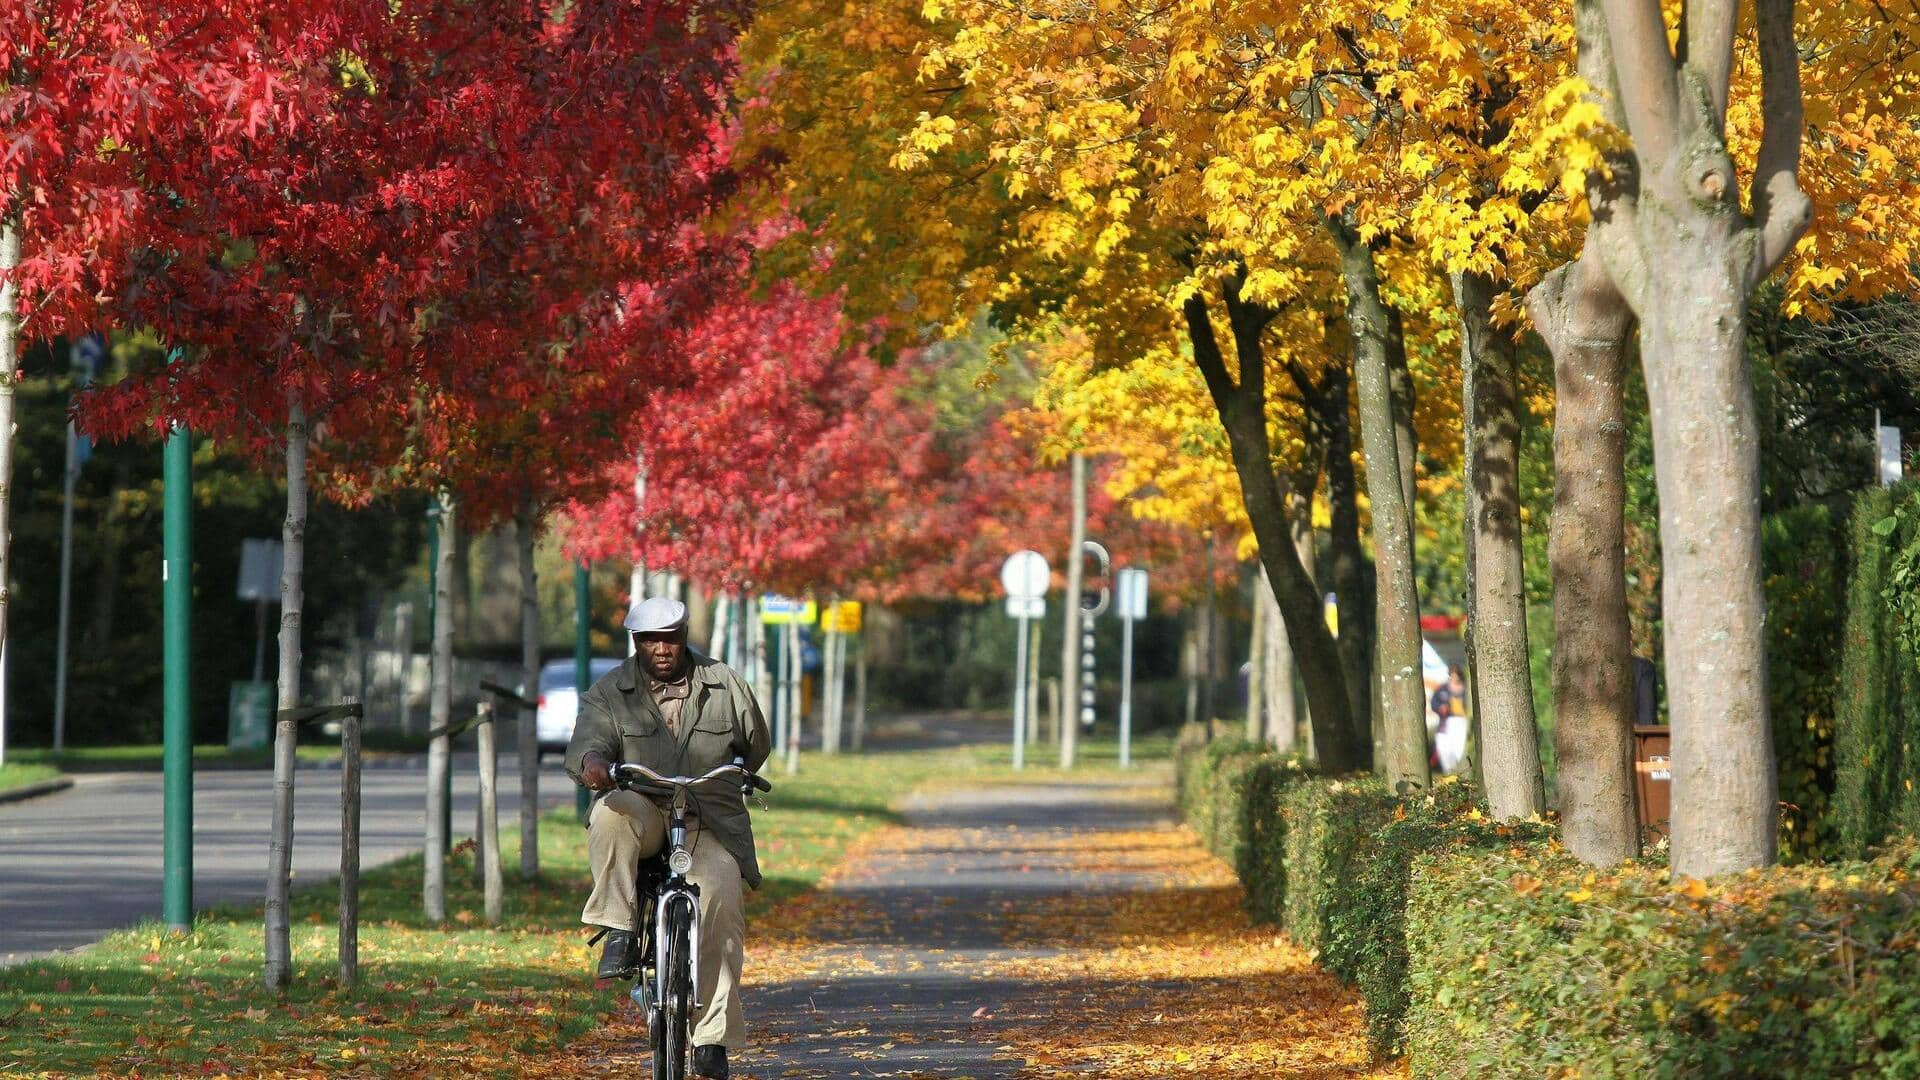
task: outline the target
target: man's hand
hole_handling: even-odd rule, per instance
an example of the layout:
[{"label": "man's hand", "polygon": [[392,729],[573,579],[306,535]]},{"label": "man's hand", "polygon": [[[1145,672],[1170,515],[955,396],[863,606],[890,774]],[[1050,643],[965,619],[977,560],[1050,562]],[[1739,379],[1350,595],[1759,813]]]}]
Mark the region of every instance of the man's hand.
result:
[{"label": "man's hand", "polygon": [[596,752],[588,752],[581,759],[581,774],[584,784],[588,789],[596,792],[610,790],[615,786],[610,767],[603,757]]}]

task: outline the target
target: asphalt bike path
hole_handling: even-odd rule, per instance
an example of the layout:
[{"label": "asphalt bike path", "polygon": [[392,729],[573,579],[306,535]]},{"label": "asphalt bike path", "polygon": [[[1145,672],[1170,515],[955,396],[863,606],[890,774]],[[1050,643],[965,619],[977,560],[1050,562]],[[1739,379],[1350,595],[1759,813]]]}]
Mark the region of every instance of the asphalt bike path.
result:
[{"label": "asphalt bike path", "polygon": [[[945,787],[919,793],[902,808],[905,822],[856,852],[817,891],[750,925],[745,976],[749,1045],[731,1052],[734,1076],[757,1080],[799,1077],[993,1078],[1036,1074],[1014,1043],[1043,1041],[1047,1030],[1074,1021],[1061,1008],[1074,995],[1038,987],[1019,973],[1020,964],[1060,955],[1028,932],[1054,900],[1072,896],[1080,905],[1162,886],[1157,875],[1120,857],[1090,866],[1083,852],[1138,834],[1169,836],[1176,825],[1165,768],[1136,777]],[[630,1011],[581,1047],[607,1075],[646,1075],[645,1032]]]}]

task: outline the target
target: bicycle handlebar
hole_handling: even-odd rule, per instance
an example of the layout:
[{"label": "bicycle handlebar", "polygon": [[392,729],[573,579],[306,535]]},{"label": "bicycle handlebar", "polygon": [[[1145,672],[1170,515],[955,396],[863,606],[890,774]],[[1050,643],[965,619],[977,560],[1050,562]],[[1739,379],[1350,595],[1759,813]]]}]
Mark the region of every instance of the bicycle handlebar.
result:
[{"label": "bicycle handlebar", "polygon": [[739,773],[750,787],[763,792],[770,792],[773,786],[762,777],[746,769],[742,760],[736,758],[734,762],[717,767],[698,777],[664,776],[639,763],[619,763],[611,766],[610,770],[617,782],[624,780],[643,780],[670,787],[689,787],[723,778],[730,773]]}]

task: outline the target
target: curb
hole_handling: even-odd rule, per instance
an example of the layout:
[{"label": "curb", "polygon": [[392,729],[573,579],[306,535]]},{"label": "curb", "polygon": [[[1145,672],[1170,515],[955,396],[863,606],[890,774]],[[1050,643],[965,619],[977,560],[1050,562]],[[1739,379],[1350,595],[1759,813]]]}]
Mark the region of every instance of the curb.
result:
[{"label": "curb", "polygon": [[29,799],[67,789],[74,785],[74,779],[64,776],[0,792],[0,803],[7,803]]}]

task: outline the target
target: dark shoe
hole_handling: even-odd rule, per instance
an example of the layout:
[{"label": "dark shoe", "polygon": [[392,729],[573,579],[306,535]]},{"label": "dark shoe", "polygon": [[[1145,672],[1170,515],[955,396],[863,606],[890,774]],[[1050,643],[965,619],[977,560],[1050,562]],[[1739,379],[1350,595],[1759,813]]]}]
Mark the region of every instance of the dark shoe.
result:
[{"label": "dark shoe", "polygon": [[609,928],[605,933],[603,950],[596,974],[596,979],[624,979],[632,976],[638,965],[638,951],[635,935],[630,931]]},{"label": "dark shoe", "polygon": [[692,1073],[695,1077],[704,1080],[729,1080],[729,1069],[724,1046],[716,1045],[694,1046],[693,1051]]}]

